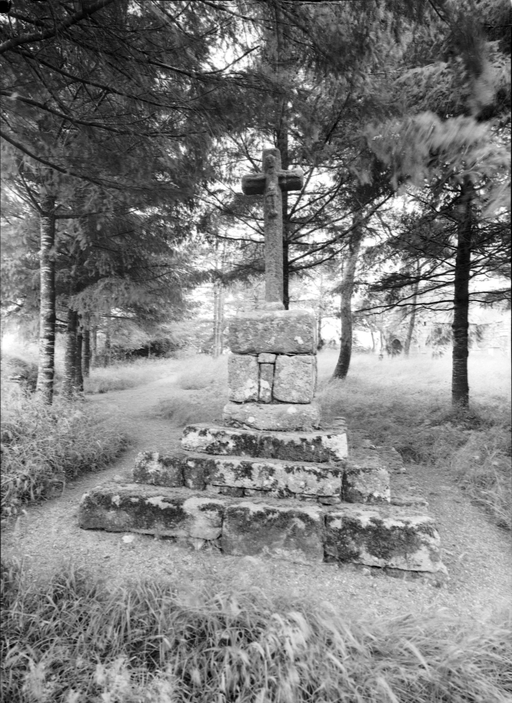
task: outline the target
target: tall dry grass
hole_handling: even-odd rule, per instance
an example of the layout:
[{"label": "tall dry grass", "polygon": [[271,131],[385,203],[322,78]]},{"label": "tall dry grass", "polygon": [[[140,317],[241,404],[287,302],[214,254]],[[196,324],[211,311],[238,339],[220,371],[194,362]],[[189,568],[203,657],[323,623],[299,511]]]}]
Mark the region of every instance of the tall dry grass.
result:
[{"label": "tall dry grass", "polygon": [[66,482],[86,472],[98,471],[115,458],[127,444],[127,438],[114,422],[81,402],[68,402],[57,398],[52,406],[48,406],[22,391],[16,384],[4,383],[2,387],[1,412],[2,417],[1,434],[1,519],[7,519],[17,514],[25,503],[49,497],[62,489]]},{"label": "tall dry grass", "polygon": [[174,374],[175,364],[174,359],[164,359],[138,359],[129,363],[113,364],[107,367],[95,367],[91,369],[90,376],[84,379],[84,390],[86,394],[105,393],[111,391],[124,390],[147,384]]},{"label": "tall dry grass", "polygon": [[359,431],[376,444],[389,444],[399,451],[404,461],[430,465],[441,464],[451,466],[454,477],[473,499],[488,510],[500,526],[510,529],[512,518],[511,417],[510,413],[511,373],[509,360],[502,356],[469,356],[470,407],[466,413],[455,413],[451,405],[451,358],[432,359],[428,357],[386,358],[381,361],[371,355],[355,355],[348,377],[343,381],[331,379],[337,356],[330,351],[319,355],[319,390],[317,395],[326,423],[339,416],[346,417],[349,428]]},{"label": "tall dry grass", "polygon": [[509,617],[486,621],[456,620],[446,612],[433,612],[374,622],[344,616],[326,604],[274,599],[255,589],[236,593],[228,589],[212,594],[184,588],[178,594],[174,585],[158,581],[127,584],[114,591],[81,571],[67,567],[46,584],[29,582],[18,564],[2,564],[3,624],[0,647],[3,662],[2,699],[13,703],[35,701],[58,703],[355,703],[405,703],[460,702],[503,703],[512,696],[512,629]]},{"label": "tall dry grass", "polygon": [[175,427],[182,427],[195,422],[221,422],[223,408],[228,399],[227,378],[227,355],[216,358],[202,354],[196,354],[176,361],[175,368],[176,378],[173,391],[166,400],[162,401],[157,409],[156,414],[160,417],[170,421]]}]

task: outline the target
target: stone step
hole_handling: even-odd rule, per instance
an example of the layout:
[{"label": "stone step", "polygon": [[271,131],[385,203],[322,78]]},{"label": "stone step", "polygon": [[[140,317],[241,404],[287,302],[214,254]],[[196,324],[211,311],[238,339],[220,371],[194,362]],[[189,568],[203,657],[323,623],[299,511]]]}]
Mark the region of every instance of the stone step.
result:
[{"label": "stone step", "polygon": [[288,461],[296,461],[320,463],[327,462],[335,463],[347,459],[348,451],[346,430],[343,425],[329,431],[299,432],[267,432],[255,430],[213,426],[203,423],[198,423],[185,427],[181,441],[183,449],[217,455],[244,456],[272,458]]},{"label": "stone step", "polygon": [[173,487],[185,487],[198,490],[213,490],[219,493],[238,497],[263,494],[275,498],[291,497],[333,505],[342,501],[362,503],[390,503],[390,483],[389,474],[373,454],[367,456],[360,452],[356,454],[354,459],[335,464],[306,462],[295,462],[259,457],[255,459],[245,456],[224,456],[195,453],[186,451],[164,456],[156,452],[143,452],[136,457],[133,475],[134,482]]},{"label": "stone step", "polygon": [[174,538],[181,543],[200,548],[206,544],[214,544],[223,554],[243,556],[268,555],[275,558],[311,563],[326,561],[347,562],[412,571],[433,572],[445,570],[440,557],[439,536],[431,517],[393,506],[371,507],[363,505],[348,505],[329,507],[289,500],[233,498],[204,491],[199,492],[188,489],[111,482],[98,486],[84,495],[80,503],[78,517],[82,529],[99,529],[115,532],[132,532]]},{"label": "stone step", "polygon": [[155,452],[143,452],[136,457],[133,473],[133,479],[136,483],[214,491],[221,494],[237,496],[264,495],[275,498],[295,497],[330,503],[340,503],[344,468],[338,465],[283,461],[279,459],[253,458],[238,456],[225,457],[189,452],[178,452],[169,456],[163,456]]}]

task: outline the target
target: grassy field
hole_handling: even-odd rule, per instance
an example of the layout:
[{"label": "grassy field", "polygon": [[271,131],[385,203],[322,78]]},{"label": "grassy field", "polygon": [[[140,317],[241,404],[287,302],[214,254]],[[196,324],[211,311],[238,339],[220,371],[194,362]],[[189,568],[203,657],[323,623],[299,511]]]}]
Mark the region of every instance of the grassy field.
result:
[{"label": "grassy field", "polygon": [[[481,621],[453,619],[447,612],[430,612],[398,619],[368,622],[362,614],[341,614],[325,604],[274,598],[257,590],[201,593],[184,583],[179,591],[160,581],[128,583],[116,591],[71,565],[48,582],[33,582],[16,561],[1,564],[2,615],[1,654],[3,663],[2,700],[14,703],[331,703],[504,703],[512,698],[512,628],[509,616]],[[455,417],[450,406],[450,359],[377,359],[365,355],[355,356],[349,377],[343,382],[330,380],[337,354],[327,350],[319,355],[319,399],[325,422],[340,416],[374,443],[393,445],[407,462],[450,465],[457,480],[502,527],[510,527],[510,368],[503,358],[470,358],[471,409],[462,417]],[[91,412],[83,402],[64,403],[57,399],[52,409],[42,406],[13,386],[3,387],[2,464],[2,506],[5,517],[15,514],[25,502],[51,496],[58,484],[88,470],[98,470],[120,452],[127,441],[111,420]],[[93,371],[90,388],[130,388],[172,373],[175,379],[172,394],[156,411],[179,427],[191,421],[216,419],[226,398],[227,358],[198,357],[153,362]]]},{"label": "grassy field", "polygon": [[70,568],[43,585],[31,583],[15,563],[2,565],[2,699],[11,703],[256,703],[505,703],[512,694],[512,629],[510,620],[461,621],[441,612],[370,622],[338,613],[327,604],[275,599],[255,589],[246,592],[186,593],[186,583],[180,593],[163,582],[138,581],[115,590],[77,570]]}]

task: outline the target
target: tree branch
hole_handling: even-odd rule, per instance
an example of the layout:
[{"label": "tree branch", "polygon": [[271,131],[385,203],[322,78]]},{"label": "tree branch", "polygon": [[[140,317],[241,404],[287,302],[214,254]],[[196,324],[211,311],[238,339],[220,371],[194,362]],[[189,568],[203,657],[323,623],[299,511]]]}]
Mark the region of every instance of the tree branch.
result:
[{"label": "tree branch", "polygon": [[114,0],[97,0],[95,3],[87,7],[83,7],[81,11],[74,14],[70,17],[52,28],[40,33],[36,33],[23,37],[13,38],[0,45],[0,55],[8,50],[21,45],[34,42],[42,41],[54,36],[63,30],[77,23],[83,19],[93,14],[99,10],[114,2]]}]

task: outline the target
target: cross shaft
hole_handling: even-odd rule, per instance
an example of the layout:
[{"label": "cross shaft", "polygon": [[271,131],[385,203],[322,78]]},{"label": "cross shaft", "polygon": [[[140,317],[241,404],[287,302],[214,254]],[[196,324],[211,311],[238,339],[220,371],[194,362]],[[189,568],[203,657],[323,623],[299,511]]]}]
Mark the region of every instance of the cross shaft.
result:
[{"label": "cross shaft", "polygon": [[263,150],[263,173],[243,176],[242,181],[242,189],[245,195],[264,194],[265,266],[265,298],[267,302],[278,302],[282,304],[283,298],[283,219],[282,192],[301,189],[303,185],[303,175],[301,169],[287,171],[281,169],[281,156],[278,148]]}]

